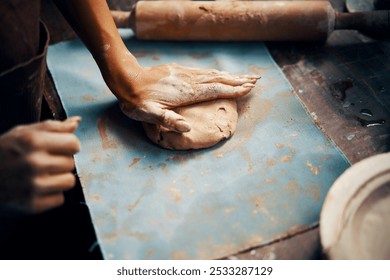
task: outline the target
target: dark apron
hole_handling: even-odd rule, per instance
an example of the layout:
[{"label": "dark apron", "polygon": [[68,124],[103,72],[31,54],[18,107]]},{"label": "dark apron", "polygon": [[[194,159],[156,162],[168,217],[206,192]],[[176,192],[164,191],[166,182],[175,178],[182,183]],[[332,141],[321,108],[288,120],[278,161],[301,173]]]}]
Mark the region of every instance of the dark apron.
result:
[{"label": "dark apron", "polygon": [[[40,120],[41,109],[44,86],[44,79],[46,71],[46,56],[49,39],[49,35],[46,26],[41,22],[39,22],[40,1],[20,1],[1,0],[0,9],[0,16],[3,16],[0,20],[0,45],[0,72],[0,133],[3,133],[16,125],[36,122]],[[4,68],[9,66],[13,61],[18,63],[4,70]],[[23,32],[19,31],[23,28]]]}]

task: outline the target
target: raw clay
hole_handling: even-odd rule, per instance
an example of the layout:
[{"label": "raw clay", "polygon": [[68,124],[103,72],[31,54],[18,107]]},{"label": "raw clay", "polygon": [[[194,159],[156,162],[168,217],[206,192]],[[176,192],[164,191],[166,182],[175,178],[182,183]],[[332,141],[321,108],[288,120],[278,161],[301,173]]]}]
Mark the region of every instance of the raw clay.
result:
[{"label": "raw clay", "polygon": [[219,99],[219,100],[204,102],[175,109],[178,114],[182,115],[191,126],[191,131],[184,133],[178,133],[170,131],[159,125],[143,123],[143,126],[150,140],[160,146],[168,149],[177,150],[183,150],[207,148],[212,146],[230,137],[234,134],[238,120],[237,105],[236,101],[231,99]]}]

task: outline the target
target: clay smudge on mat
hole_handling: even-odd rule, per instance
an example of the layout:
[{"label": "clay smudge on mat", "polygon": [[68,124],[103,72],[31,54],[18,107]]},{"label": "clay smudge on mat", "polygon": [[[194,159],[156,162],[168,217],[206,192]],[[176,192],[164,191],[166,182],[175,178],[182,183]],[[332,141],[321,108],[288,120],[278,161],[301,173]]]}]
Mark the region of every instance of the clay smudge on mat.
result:
[{"label": "clay smudge on mat", "polygon": [[95,96],[91,95],[85,95],[81,98],[85,101],[92,102],[92,101],[96,101],[97,99]]},{"label": "clay smudge on mat", "polygon": [[267,69],[267,68],[257,66],[253,65],[249,65],[251,66],[248,66],[248,70],[255,74],[258,74],[263,75],[264,73]]},{"label": "clay smudge on mat", "polygon": [[295,149],[290,145],[288,143],[287,147],[289,148],[290,152],[290,154],[283,155],[280,159],[280,161],[285,163],[287,162],[291,162],[293,159],[296,153]]},{"label": "clay smudge on mat", "polygon": [[267,160],[267,165],[269,166],[273,166],[277,164],[277,161],[274,159],[272,158]]},{"label": "clay smudge on mat", "polygon": [[315,176],[317,176],[319,172],[320,168],[321,167],[317,167],[313,166],[313,165],[308,159],[306,162],[306,165]]},{"label": "clay smudge on mat", "polygon": [[129,205],[128,210],[129,211],[133,211],[137,206],[140,202],[143,197],[144,194],[141,194],[136,200],[133,204]]},{"label": "clay smudge on mat", "polygon": [[140,158],[135,158],[131,161],[133,162],[128,166],[129,169],[136,164],[142,159]]},{"label": "clay smudge on mat", "polygon": [[95,201],[100,201],[101,199],[102,198],[98,195],[94,195],[90,198]]},{"label": "clay smudge on mat", "polygon": [[108,137],[106,123],[106,117],[103,116],[103,117],[98,118],[97,122],[97,126],[101,140],[102,140],[102,148],[105,149],[113,148],[117,148],[117,144],[115,143]]},{"label": "clay smudge on mat", "polygon": [[168,168],[166,163],[160,163],[157,165],[163,169],[165,173],[169,173],[169,168]]},{"label": "clay smudge on mat", "polygon": [[192,152],[184,154],[179,154],[173,155],[167,158],[166,161],[169,162],[180,162],[178,163],[183,164],[186,160],[195,158],[195,157],[194,153],[190,153]]}]

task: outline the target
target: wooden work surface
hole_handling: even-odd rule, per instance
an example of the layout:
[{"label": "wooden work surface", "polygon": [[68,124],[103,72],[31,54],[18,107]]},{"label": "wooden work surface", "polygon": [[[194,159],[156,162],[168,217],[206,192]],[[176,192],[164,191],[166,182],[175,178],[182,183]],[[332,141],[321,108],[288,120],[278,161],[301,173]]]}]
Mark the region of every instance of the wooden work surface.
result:
[{"label": "wooden work surface", "polygon": [[[390,151],[390,41],[372,39],[353,31],[337,31],[332,34],[326,43],[268,43],[270,52],[289,80],[298,96],[315,122],[322,130],[343,152],[352,164],[372,155],[384,152]],[[318,226],[305,231],[261,247],[255,248],[230,257],[236,259],[317,259],[322,258],[319,237]],[[63,20],[59,19],[52,6],[48,1],[44,1],[44,18],[48,25],[52,35],[52,43],[68,39],[74,36]],[[46,93],[46,98],[55,118],[64,118],[63,110],[51,82],[48,77],[48,89]],[[113,9],[128,9],[133,1],[125,0],[108,1]],[[343,5],[341,0],[334,0],[334,6],[340,9]]]}]

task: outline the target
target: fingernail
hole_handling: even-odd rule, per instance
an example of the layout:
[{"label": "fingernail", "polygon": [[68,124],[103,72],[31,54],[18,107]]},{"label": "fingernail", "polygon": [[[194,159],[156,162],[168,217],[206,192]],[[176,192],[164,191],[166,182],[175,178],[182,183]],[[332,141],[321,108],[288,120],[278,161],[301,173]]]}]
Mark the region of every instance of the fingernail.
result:
[{"label": "fingernail", "polygon": [[68,122],[75,122],[80,123],[82,119],[80,116],[74,116],[73,117],[69,117],[69,118],[65,120]]},{"label": "fingernail", "polygon": [[255,85],[250,83],[246,83],[241,86],[246,87],[251,87],[251,88],[255,87]]},{"label": "fingernail", "polygon": [[185,121],[183,120],[181,120],[176,123],[176,127],[175,127],[177,131],[182,133],[189,132],[191,129],[190,125]]},{"label": "fingernail", "polygon": [[256,80],[261,78],[261,76],[259,75],[243,75],[244,77],[252,79],[256,79]]}]

